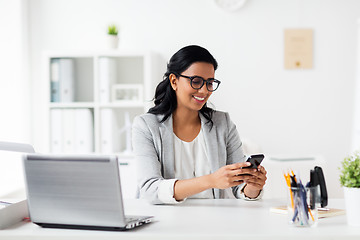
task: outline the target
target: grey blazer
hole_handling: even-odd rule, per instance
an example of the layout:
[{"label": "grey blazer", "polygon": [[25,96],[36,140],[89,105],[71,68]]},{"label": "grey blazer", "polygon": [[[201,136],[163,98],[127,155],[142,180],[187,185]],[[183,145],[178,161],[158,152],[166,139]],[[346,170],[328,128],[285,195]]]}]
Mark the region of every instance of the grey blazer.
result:
[{"label": "grey blazer", "polygon": [[[173,124],[172,116],[162,123],[160,122],[163,116],[146,113],[135,118],[133,123],[132,134],[133,148],[137,162],[138,174],[138,185],[140,193],[140,197],[148,199],[152,204],[159,204],[163,203],[158,199],[158,187],[160,182],[164,179],[175,179],[174,161]],[[222,166],[238,162],[243,162],[246,158],[242,149],[242,143],[240,139],[235,125],[230,119],[228,113],[215,111],[212,118],[213,124],[212,129],[205,118],[200,114],[204,137],[208,153],[211,171],[214,172]],[[214,198],[224,198],[224,190],[218,189],[213,189]],[[232,188],[234,196],[239,196],[240,187],[244,184]]]}]

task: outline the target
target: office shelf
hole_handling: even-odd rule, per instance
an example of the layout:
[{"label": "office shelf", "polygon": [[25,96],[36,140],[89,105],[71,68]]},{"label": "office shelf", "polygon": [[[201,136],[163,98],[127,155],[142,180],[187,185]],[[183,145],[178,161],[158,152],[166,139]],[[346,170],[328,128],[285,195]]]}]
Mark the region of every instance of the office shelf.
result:
[{"label": "office shelf", "polygon": [[134,117],[147,111],[151,104],[155,86],[154,82],[161,81],[161,76],[157,70],[156,62],[156,55],[150,52],[108,51],[83,51],[49,52],[44,53],[45,67],[44,75],[48,90],[47,95],[48,102],[46,110],[48,114],[48,126],[49,152],[57,153],[84,153],[117,154],[129,159],[131,146],[129,145],[130,139],[131,123]]}]

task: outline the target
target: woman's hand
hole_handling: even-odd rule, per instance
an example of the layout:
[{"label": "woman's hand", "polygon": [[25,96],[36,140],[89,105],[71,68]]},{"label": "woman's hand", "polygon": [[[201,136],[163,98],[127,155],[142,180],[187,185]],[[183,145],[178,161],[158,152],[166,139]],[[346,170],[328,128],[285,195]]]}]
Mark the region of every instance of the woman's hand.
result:
[{"label": "woman's hand", "polygon": [[259,194],[266,182],[267,178],[266,176],[267,172],[263,166],[259,165],[257,169],[251,169],[253,170],[252,177],[246,180],[246,185],[243,191],[246,196],[252,198],[256,198]]},{"label": "woman's hand", "polygon": [[[225,189],[231,187],[236,186],[244,182],[248,183],[249,182],[256,187],[260,186],[260,180],[254,180],[260,176],[257,169],[247,168],[243,168],[251,165],[251,163],[245,162],[240,162],[242,163],[237,163],[229,165],[224,166],[219,169],[215,172],[209,175],[211,183],[211,188]],[[262,175],[260,178],[263,179]]]},{"label": "woman's hand", "polygon": [[231,187],[236,186],[245,182],[247,184],[244,190],[246,196],[253,198],[257,197],[262,187],[265,183],[266,179],[266,172],[264,168],[260,167],[257,169],[247,168],[243,168],[251,165],[251,163],[246,162],[242,162],[224,166],[219,169],[215,172],[211,174],[189,179],[181,180],[176,181],[174,187],[174,198],[179,201],[210,188],[225,189]]}]

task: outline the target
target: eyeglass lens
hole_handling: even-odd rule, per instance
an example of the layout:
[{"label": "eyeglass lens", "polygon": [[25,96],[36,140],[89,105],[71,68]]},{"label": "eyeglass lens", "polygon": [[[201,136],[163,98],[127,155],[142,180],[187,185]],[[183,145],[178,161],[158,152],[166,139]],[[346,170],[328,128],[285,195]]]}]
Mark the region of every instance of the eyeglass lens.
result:
[{"label": "eyeglass lens", "polygon": [[200,89],[203,85],[205,82],[208,91],[215,91],[218,87],[218,82],[213,80],[205,80],[199,77],[196,77],[192,79],[191,84],[194,89]]}]

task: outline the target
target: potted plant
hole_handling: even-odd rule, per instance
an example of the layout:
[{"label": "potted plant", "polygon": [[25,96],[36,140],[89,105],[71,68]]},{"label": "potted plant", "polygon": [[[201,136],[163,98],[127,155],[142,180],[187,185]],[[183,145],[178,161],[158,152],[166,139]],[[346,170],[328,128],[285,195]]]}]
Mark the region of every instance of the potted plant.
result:
[{"label": "potted plant", "polygon": [[108,26],[108,43],[110,48],[115,49],[118,47],[119,38],[118,37],[118,29],[116,25],[113,24]]},{"label": "potted plant", "polygon": [[360,226],[360,167],[360,155],[358,151],[351,156],[345,158],[342,162],[340,178],[340,183],[344,188],[344,194],[346,211],[348,224],[354,226]]}]

